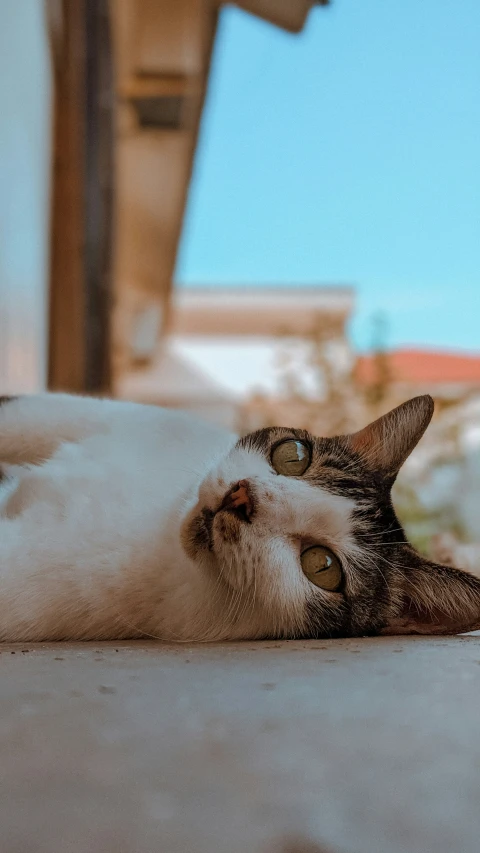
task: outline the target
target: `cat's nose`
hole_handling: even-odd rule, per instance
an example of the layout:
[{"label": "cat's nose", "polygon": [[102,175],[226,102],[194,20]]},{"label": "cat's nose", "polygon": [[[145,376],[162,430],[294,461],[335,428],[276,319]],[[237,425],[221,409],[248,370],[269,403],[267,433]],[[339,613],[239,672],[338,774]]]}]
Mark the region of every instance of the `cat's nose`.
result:
[{"label": "cat's nose", "polygon": [[242,521],[250,522],[252,516],[254,511],[254,500],[252,487],[248,480],[244,479],[234,484],[224,497],[218,511],[229,511]]}]

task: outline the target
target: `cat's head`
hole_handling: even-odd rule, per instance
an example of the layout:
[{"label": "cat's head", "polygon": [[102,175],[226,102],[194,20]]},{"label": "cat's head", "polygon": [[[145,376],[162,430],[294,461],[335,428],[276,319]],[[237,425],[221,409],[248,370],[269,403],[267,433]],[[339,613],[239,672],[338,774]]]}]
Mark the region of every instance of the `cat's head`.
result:
[{"label": "cat's head", "polygon": [[391,503],[391,489],[400,468],[428,426],[433,413],[433,400],[426,395],[409,401],[355,434],[330,438],[319,438],[299,429],[268,428],[243,437],[202,482],[197,503],[183,524],[182,540],[187,553],[224,593],[223,613],[226,623],[231,622],[231,636],[330,637],[369,635],[384,633],[455,633],[480,627],[480,581],[466,573],[427,561],[411,547]]}]

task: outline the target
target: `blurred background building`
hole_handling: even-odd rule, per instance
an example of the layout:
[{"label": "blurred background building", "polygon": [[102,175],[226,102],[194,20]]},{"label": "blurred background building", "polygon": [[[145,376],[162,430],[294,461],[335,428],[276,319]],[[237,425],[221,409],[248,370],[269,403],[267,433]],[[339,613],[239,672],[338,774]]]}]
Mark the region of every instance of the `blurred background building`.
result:
[{"label": "blurred background building", "polygon": [[353,368],[354,358],[347,332],[347,324],[354,306],[354,293],[345,287],[277,288],[247,287],[217,287],[208,289],[194,288],[178,290],[173,297],[164,342],[150,368],[128,371],[119,381],[117,391],[123,397],[194,410],[208,419],[221,422],[227,427],[244,431],[263,426],[266,418],[270,422],[301,419],[301,414],[292,413],[292,396],[299,402],[303,399],[317,406],[328,394],[323,375],[317,376],[311,355],[312,337],[322,328],[328,328],[328,361],[340,387],[345,383]]},{"label": "blurred background building", "polygon": [[[431,393],[438,400],[436,421],[400,480],[396,498],[419,543],[440,523],[467,539],[475,538],[480,499],[480,360],[474,317],[478,303],[478,255],[467,251],[480,205],[471,166],[480,120],[470,90],[476,67],[471,8],[452,14],[430,0],[420,8],[411,0],[402,9],[370,0],[360,9],[344,0],[239,0],[233,5],[214,0],[24,0],[0,5],[0,394],[50,388],[118,397],[186,409],[241,432],[274,423],[297,424],[325,434],[351,430],[416,393]],[[210,174],[198,152],[201,127],[213,121],[208,97],[228,59],[230,81],[244,81],[214,101],[229,112],[230,130],[211,147],[210,164],[224,158],[216,178],[226,196],[235,187],[224,213],[220,202],[212,201],[205,217],[191,178]],[[226,277],[190,272],[184,239],[221,257]],[[265,147],[255,169],[246,153],[238,172],[238,150],[246,152],[252,138]],[[358,318],[379,312],[370,341],[358,334]],[[448,257],[458,258],[458,296],[452,296],[452,272],[442,280],[438,270],[448,269]],[[226,248],[218,220],[228,215],[235,237]],[[372,245],[368,259],[375,287],[368,284],[359,246]],[[392,258],[383,283],[374,269],[375,257],[388,257]],[[446,331],[435,338],[433,320],[444,311]],[[433,87],[430,67],[444,68],[444,82]],[[404,272],[410,254],[420,259],[413,274]],[[403,32],[408,35],[410,59],[399,50]],[[413,106],[423,85],[425,110]],[[414,333],[394,332],[401,320]],[[332,264],[332,245],[343,263]]]}]

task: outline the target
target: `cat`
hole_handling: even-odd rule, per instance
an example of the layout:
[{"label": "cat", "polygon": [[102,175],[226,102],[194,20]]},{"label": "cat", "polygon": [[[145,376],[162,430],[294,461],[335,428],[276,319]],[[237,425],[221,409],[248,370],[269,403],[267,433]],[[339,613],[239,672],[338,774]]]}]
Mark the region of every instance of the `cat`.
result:
[{"label": "cat", "polygon": [[56,394],[42,394],[0,400],[0,641],[102,640],[152,637],[168,641],[190,642],[284,638],[328,638],[401,633],[459,633],[480,628],[480,580],[464,572],[425,560],[408,542],[391,502],[390,491],[399,469],[424,432],[434,411],[429,396],[413,398],[355,434],[321,439],[299,429],[267,428],[241,438],[180,412],[145,405]]}]

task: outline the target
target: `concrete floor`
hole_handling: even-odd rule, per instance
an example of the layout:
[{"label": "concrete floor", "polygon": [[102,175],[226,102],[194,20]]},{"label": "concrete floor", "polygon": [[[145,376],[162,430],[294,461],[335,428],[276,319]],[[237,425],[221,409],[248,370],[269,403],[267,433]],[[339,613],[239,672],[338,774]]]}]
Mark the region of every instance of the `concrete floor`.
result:
[{"label": "concrete floor", "polygon": [[0,850],[5,853],[230,853],[479,853],[480,847],[480,738],[479,734],[480,636],[448,638],[396,638],[347,641],[243,644],[195,647],[150,644],[23,646],[0,646],[0,778]]}]

